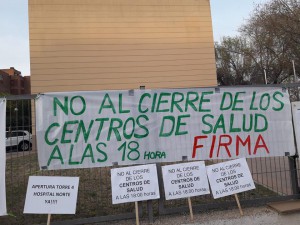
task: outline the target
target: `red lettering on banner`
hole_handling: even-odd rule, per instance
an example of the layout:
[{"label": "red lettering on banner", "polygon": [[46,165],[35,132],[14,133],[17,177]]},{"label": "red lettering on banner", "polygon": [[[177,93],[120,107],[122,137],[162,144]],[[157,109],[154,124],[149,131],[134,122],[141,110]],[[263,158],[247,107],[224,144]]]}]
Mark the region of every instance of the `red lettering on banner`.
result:
[{"label": "red lettering on banner", "polygon": [[192,158],[195,158],[196,154],[196,152],[197,148],[201,148],[205,146],[201,145],[197,145],[198,141],[199,140],[203,138],[207,138],[209,136],[204,135],[206,136],[198,136],[194,137],[194,142],[193,149]]},{"label": "red lettering on banner", "polygon": [[[250,157],[251,154],[256,155],[259,148],[266,151],[266,153],[270,154],[269,150],[265,141],[262,135],[261,134],[257,137],[255,141],[255,145],[253,149],[251,149],[251,138],[253,139],[254,138],[249,135],[245,137],[245,139],[242,138],[238,135],[232,136],[225,134],[223,134],[218,136],[216,135],[212,135],[211,137],[209,154],[209,158],[213,158],[214,154],[218,159],[220,155],[221,148],[225,149],[228,156],[228,158],[232,158],[234,156],[239,156],[240,154],[240,150],[243,146],[247,148],[247,152]],[[195,136],[194,139],[193,149],[192,154],[192,158],[196,158],[196,156],[197,150],[202,149],[202,152],[206,150],[204,145],[205,141],[207,141],[208,137],[207,135],[203,135],[201,136]],[[235,151],[233,149],[235,146]],[[231,155],[234,154],[235,153],[235,155]]]},{"label": "red lettering on banner", "polygon": [[248,154],[251,155],[251,143],[250,136],[247,137],[245,141],[243,141],[237,134],[236,143],[236,156],[239,156],[240,142],[242,146],[246,146],[244,145],[248,144]]},{"label": "red lettering on banner", "polygon": [[[232,139],[230,135],[220,135],[219,142],[218,146],[217,157],[219,157],[220,149],[221,147],[225,147],[225,149],[229,157],[231,158],[231,154],[229,149],[228,146],[230,146],[232,142]],[[228,139],[228,142],[222,142],[222,138],[223,139],[226,138]]]},{"label": "red lettering on banner", "polygon": [[213,154],[213,152],[215,144],[216,139],[216,135],[213,135],[212,139],[213,138],[211,146],[210,153],[209,157],[212,158]]},{"label": "red lettering on banner", "polygon": [[[263,135],[259,135],[256,142],[254,150],[254,153],[253,154],[255,155],[257,151],[258,148],[264,148],[268,154],[269,152],[268,148],[267,146],[262,136]],[[260,144],[260,140],[262,143],[263,144]]]}]

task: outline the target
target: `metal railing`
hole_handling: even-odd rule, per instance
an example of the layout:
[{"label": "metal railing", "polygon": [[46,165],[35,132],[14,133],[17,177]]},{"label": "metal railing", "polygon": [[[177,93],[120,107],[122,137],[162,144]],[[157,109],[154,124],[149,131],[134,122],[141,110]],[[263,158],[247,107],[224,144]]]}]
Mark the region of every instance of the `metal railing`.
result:
[{"label": "metal railing", "polygon": [[[6,179],[7,203],[9,216],[0,217],[0,224],[40,224],[46,221],[48,215],[35,215],[23,214],[23,210],[27,186],[28,177],[34,175],[69,176],[80,176],[80,181],[76,215],[53,215],[52,220],[52,224],[89,224],[97,222],[134,218],[134,203],[112,205],[111,192],[110,167],[85,169],[60,170],[52,171],[40,171],[38,165],[36,143],[35,135],[34,108],[35,95],[27,95],[25,96],[7,96],[7,131],[18,130],[26,130],[33,134],[32,145],[30,151],[21,151],[18,146],[11,146],[7,148]],[[300,168],[298,155],[293,156],[262,158],[247,159],[257,189],[239,194],[242,206],[265,204],[267,202],[300,197],[299,182],[300,184]],[[188,211],[187,200],[183,199],[166,201],[164,196],[164,192],[161,171],[161,164],[157,164],[159,177],[161,199],[148,201],[139,203],[140,210],[139,211],[141,216],[148,217],[150,221],[153,221],[154,215],[159,215],[175,213],[180,213],[184,211]],[[236,207],[234,198],[230,196],[215,200],[209,195],[192,197],[194,211],[200,211],[225,208],[232,206]],[[290,85],[272,85],[278,87],[287,88],[290,92],[291,100],[295,101],[299,99],[298,92],[299,83]],[[207,160],[206,164],[213,163]],[[220,160],[214,160],[213,162],[220,162]]]}]

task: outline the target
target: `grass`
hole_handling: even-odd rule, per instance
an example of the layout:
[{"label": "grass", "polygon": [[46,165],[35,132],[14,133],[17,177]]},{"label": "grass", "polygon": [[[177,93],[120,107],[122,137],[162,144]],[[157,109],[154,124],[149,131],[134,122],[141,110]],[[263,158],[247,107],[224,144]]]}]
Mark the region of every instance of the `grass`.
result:
[{"label": "grass", "polygon": [[[24,154],[21,152],[15,157],[7,160],[6,175],[7,201],[9,216],[0,217],[0,224],[10,225],[17,224],[38,224],[47,222],[47,215],[32,215],[28,214],[24,215],[23,211],[27,187],[28,177],[33,175],[48,176],[80,176],[80,181],[76,215],[53,215],[51,220],[56,221],[80,218],[85,218],[98,216],[115,215],[134,211],[134,203],[121,204],[115,205],[112,204],[111,193],[110,168],[101,168],[79,169],[68,170],[46,171],[40,171],[38,165],[37,154],[33,152],[30,154]],[[241,200],[246,199],[259,199],[265,197],[278,195],[276,193],[256,183],[256,189],[254,190],[239,194]],[[235,200],[231,197],[227,197],[215,201],[210,195],[193,197],[193,204],[203,205],[211,203],[225,202]],[[164,207],[169,208],[184,206],[188,205],[186,199],[164,201]],[[153,201],[154,210],[154,214],[158,216],[158,200]],[[145,210],[145,203],[143,203],[143,209]],[[164,193],[160,194],[164,199]]]},{"label": "grass", "polygon": [[7,205],[9,216],[0,217],[0,224],[10,225],[11,224],[37,224],[45,222],[47,219],[47,215],[24,215],[23,212],[28,181],[28,177],[33,175],[44,176],[80,176],[80,182],[76,215],[53,215],[51,219],[52,221],[59,220],[64,220],[78,218],[83,218],[97,216],[101,216],[118,214],[126,212],[132,212],[135,207],[130,204],[112,205],[111,194],[110,172],[110,168],[96,168],[88,169],[68,170],[46,171],[40,171],[38,165],[37,158],[37,154],[33,153],[29,155],[24,155],[18,152],[18,156],[7,160],[6,167],[6,181]]}]

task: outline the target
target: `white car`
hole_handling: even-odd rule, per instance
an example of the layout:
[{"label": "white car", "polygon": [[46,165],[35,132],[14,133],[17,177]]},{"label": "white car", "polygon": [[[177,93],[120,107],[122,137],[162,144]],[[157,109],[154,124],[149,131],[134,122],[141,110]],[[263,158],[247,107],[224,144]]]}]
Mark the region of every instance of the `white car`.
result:
[{"label": "white car", "polygon": [[10,131],[6,132],[6,146],[7,150],[9,148],[17,147],[17,149],[23,151],[29,151],[32,145],[32,135],[28,131],[22,130],[17,130],[15,131]]}]

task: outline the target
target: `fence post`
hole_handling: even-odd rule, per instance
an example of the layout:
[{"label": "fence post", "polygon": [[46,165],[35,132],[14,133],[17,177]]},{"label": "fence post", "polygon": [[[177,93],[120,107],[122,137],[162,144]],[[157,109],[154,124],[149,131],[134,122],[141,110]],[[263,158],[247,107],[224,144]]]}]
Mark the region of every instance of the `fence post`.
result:
[{"label": "fence post", "polygon": [[294,194],[298,194],[300,193],[298,181],[297,166],[296,161],[298,157],[299,156],[288,156],[289,167],[290,171],[291,182],[292,188],[292,193]]},{"label": "fence post", "polygon": [[161,165],[162,164],[158,163],[157,164],[158,179],[160,192],[159,205],[159,214],[164,214],[164,200],[162,196],[162,193],[164,193],[163,183],[162,172]]},{"label": "fence post", "polygon": [[147,202],[147,206],[148,218],[149,222],[152,223],[154,222],[153,209],[153,202],[152,200],[148,200]]}]

